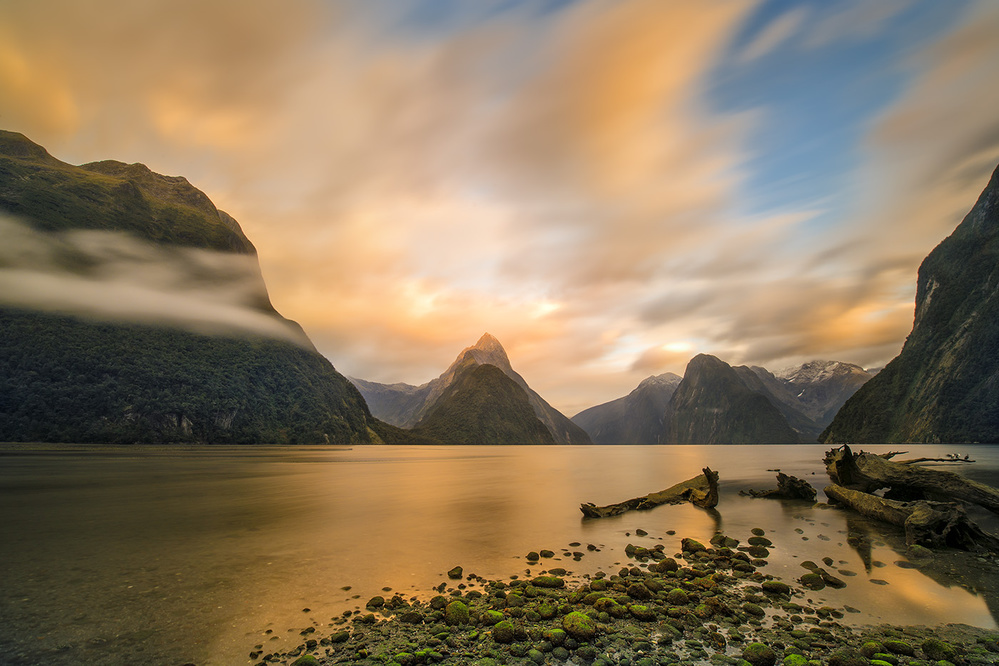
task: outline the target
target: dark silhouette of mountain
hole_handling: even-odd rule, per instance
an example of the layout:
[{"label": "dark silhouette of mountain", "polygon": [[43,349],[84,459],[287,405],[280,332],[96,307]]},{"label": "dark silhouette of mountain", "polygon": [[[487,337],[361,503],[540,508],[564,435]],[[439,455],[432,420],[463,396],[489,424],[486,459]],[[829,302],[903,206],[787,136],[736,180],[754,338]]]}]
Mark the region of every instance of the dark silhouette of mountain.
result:
[{"label": "dark silhouette of mountain", "polygon": [[755,375],[752,371],[740,372],[713,356],[701,354],[689,361],[683,378],[670,400],[664,420],[666,425],[663,443],[676,444],[732,444],[799,443],[803,439],[790,425],[776,405],[748,378]]},{"label": "dark silhouette of mountain", "polygon": [[369,404],[375,417],[400,428],[412,428],[433,411],[468,359],[479,365],[491,365],[500,369],[525,392],[537,418],[546,426],[556,444],[588,444],[592,443],[585,431],[547,403],[543,398],[530,388],[521,375],[514,371],[505,350],[497,339],[486,332],[476,344],[463,350],[449,368],[437,378],[420,386],[404,384],[382,384],[351,378]]},{"label": "dark silhouette of mountain", "polygon": [[919,268],[913,328],[899,355],[848,400],[821,437],[827,443],[999,442],[999,167],[978,200],[959,226],[926,257]]},{"label": "dark silhouette of mountain", "polygon": [[[169,273],[164,283],[188,296],[212,289],[214,295],[232,293],[232,301],[212,301],[221,311],[233,310],[260,330],[213,329],[211,335],[174,323],[194,315],[178,305],[169,317],[150,303],[136,303],[143,316],[130,319],[122,303],[70,304],[71,313],[19,293],[0,294],[0,441],[97,442],[345,443],[405,440],[408,435],[374,420],[359,392],[311,345],[301,328],[274,312],[260,274],[255,249],[235,221],[183,178],[158,175],[139,163],[99,162],[78,167],[63,163],[20,134],[0,131],[0,204],[1,222],[20,234],[8,234],[0,271],[12,268],[57,277],[63,286],[90,285],[101,301],[101,286],[124,256],[135,273],[115,278],[143,280]],[[117,306],[114,319],[101,316],[103,306]],[[152,256],[155,266],[142,263]]]},{"label": "dark silhouette of mountain", "polygon": [[498,367],[488,364],[479,364],[470,353],[459,365],[451,382],[439,397],[433,409],[414,429],[414,434],[436,440],[446,444],[553,444],[554,440],[549,430],[535,414],[527,393]]},{"label": "dark silhouette of mountain", "polygon": [[572,417],[572,421],[584,429],[596,444],[658,444],[662,439],[665,427],[664,420],[667,405],[682,378],[672,372],[646,378],[628,395],[609,402],[589,408]]}]

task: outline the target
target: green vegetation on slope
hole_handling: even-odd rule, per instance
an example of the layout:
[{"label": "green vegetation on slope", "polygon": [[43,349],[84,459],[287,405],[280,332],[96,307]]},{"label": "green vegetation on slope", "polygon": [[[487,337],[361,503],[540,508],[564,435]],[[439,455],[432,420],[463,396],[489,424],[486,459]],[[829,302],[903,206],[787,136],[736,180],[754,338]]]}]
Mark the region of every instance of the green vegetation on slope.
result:
[{"label": "green vegetation on slope", "polygon": [[41,147],[17,133],[0,130],[0,210],[22,218],[38,230],[53,232],[80,229],[126,232],[143,239],[158,243],[250,254],[256,251],[228,215],[219,212],[207,197],[181,177],[162,176],[139,164],[129,165],[108,161],[78,167],[66,164],[52,157]]},{"label": "green vegetation on slope", "polygon": [[999,260],[999,168],[976,204],[952,235],[931,252],[919,269],[914,327],[899,355],[847,401],[820,439],[826,443],[978,442],[999,443]]},{"label": "green vegetation on slope", "polygon": [[554,440],[548,429],[536,416],[526,392],[501,370],[493,365],[478,365],[473,359],[467,358],[457,378],[441,397],[433,411],[416,426],[414,434],[431,438],[450,444],[553,444]]},{"label": "green vegetation on slope", "polygon": [[167,328],[86,321],[67,316],[0,308],[0,441],[269,443],[292,444],[354,443],[368,441],[370,416],[360,394],[322,356],[285,341],[207,336]]}]

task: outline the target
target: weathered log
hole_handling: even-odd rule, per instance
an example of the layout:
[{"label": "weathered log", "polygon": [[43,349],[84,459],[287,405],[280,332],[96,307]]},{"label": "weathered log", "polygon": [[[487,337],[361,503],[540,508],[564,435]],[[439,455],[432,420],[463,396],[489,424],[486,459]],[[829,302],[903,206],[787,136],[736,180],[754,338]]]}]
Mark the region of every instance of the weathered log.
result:
[{"label": "weathered log", "polygon": [[968,518],[963,507],[955,503],[922,501],[904,502],[885,499],[875,495],[833,484],[826,487],[823,492],[831,499],[845,505],[863,515],[905,528],[906,545],[916,544],[934,548],[949,547],[972,551],[982,550],[999,552],[999,537],[986,533]]},{"label": "weathered log", "polygon": [[827,472],[834,484],[868,493],[883,488],[897,489],[909,494],[914,490],[935,497],[942,497],[948,500],[960,500],[979,505],[999,515],[999,490],[949,471],[934,470],[900,462],[891,462],[881,456],[862,452],[855,455],[847,444],[840,448],[828,451],[825,458]]},{"label": "weathered log", "polygon": [[758,491],[751,489],[747,491],[740,491],[740,495],[749,496],[756,498],[781,499],[803,500],[814,501],[816,496],[816,490],[807,482],[797,477],[791,476],[778,472],[777,477],[777,488],[764,491]]},{"label": "weathered log", "polygon": [[718,504],[718,473],[705,466],[702,474],[658,492],[609,505],[599,507],[591,503],[580,504],[580,510],[586,517],[599,518],[618,515],[630,510],[643,510],[666,504],[678,504],[689,501],[702,508],[712,508]]},{"label": "weathered log", "polygon": [[920,458],[900,460],[895,462],[909,465],[928,462],[953,463],[973,463],[977,461],[967,458],[940,458],[920,457]]}]

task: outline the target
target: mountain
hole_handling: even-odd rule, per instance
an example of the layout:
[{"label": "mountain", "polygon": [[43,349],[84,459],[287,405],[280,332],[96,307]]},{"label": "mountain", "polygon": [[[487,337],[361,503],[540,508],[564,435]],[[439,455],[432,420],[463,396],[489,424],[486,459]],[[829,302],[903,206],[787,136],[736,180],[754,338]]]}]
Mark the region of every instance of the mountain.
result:
[{"label": "mountain", "polygon": [[747,377],[756,373],[740,372],[713,356],[700,354],[689,361],[682,380],[676,389],[666,409],[664,421],[666,426],[662,443],[679,444],[726,444],[799,443],[803,439],[788,423],[786,418],[765,393],[751,386],[758,382],[747,382]]},{"label": "mountain", "polygon": [[999,442],[999,279],[999,167],[978,200],[959,226],[926,257],[918,271],[914,325],[899,355],[848,400],[821,437],[825,443],[854,443]]},{"label": "mountain", "polygon": [[448,444],[554,444],[552,434],[536,415],[526,392],[500,369],[494,365],[480,364],[469,354],[461,363],[451,382],[439,397],[435,407],[414,429],[414,434]]},{"label": "mountain", "polygon": [[359,443],[406,436],[372,417],[360,393],[311,345],[300,326],[278,315],[271,305],[253,247],[236,222],[184,178],[158,175],[142,165],[107,161],[77,166],[65,164],[19,133],[0,131],[0,227],[5,239],[0,251],[0,441],[256,443]]},{"label": "mountain", "polygon": [[585,431],[547,403],[543,398],[530,388],[524,379],[512,367],[508,357],[500,342],[489,333],[485,333],[476,344],[463,350],[447,370],[437,378],[420,386],[404,384],[382,384],[351,378],[369,404],[373,415],[389,424],[403,428],[413,428],[432,412],[468,362],[480,365],[491,365],[498,368],[524,391],[535,414],[550,432],[555,443],[564,444],[588,444],[592,443]]},{"label": "mountain", "polygon": [[660,444],[664,429],[664,419],[666,407],[682,378],[672,372],[648,377],[626,396],[585,410],[570,419],[586,431],[595,444]]},{"label": "mountain", "polygon": [[802,365],[786,368],[775,373],[775,378],[787,387],[794,396],[796,407],[822,429],[829,425],[838,411],[854,393],[877,373],[854,364],[835,361],[813,360]]}]

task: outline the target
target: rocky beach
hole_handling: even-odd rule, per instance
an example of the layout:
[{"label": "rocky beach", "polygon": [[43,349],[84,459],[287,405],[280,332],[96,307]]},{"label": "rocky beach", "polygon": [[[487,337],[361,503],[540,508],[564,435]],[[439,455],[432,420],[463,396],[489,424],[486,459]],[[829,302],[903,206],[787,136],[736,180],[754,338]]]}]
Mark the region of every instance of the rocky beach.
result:
[{"label": "rocky beach", "polygon": [[[636,530],[616,570],[579,573],[580,563],[601,545],[573,542],[560,549],[541,549],[524,554],[524,570],[506,580],[487,580],[460,565],[441,575],[447,579],[425,594],[403,596],[388,589],[334,618],[287,631],[301,636],[294,650],[270,651],[267,644],[288,645],[290,637],[277,636],[274,629],[265,630],[249,657],[254,664],[380,664],[406,666],[429,664],[577,664],[636,666],[684,664],[877,666],[999,664],[999,631],[967,625],[908,626],[868,623],[866,610],[817,600],[817,591],[843,589],[849,584],[889,584],[879,578],[857,579],[857,574],[831,558],[800,562],[800,575],[794,580],[780,580],[765,571],[772,550],[793,546],[772,542],[763,528],[755,528],[747,535],[716,534],[709,542]],[[901,558],[893,564],[872,561],[873,569],[892,566],[919,570],[932,578],[955,577],[952,582],[994,598],[996,557],[954,552],[935,553],[919,546],[906,548],[897,535],[886,534]],[[867,534],[846,534],[850,546],[862,552]],[[680,543],[676,553],[659,542]]]}]

